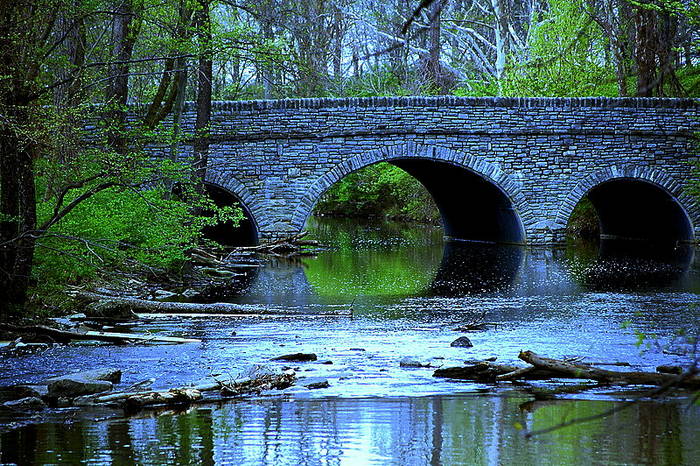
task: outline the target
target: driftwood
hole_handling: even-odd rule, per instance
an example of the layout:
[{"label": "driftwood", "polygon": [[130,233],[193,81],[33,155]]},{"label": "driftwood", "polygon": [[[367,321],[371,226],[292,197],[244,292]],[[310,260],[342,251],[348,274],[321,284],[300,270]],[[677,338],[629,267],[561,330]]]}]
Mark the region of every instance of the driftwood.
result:
[{"label": "driftwood", "polygon": [[283,389],[295,384],[296,376],[292,370],[281,373],[266,373],[231,381],[219,381],[201,384],[196,386],[175,388],[162,391],[133,391],[90,396],[82,398],[78,404],[83,405],[97,405],[104,404],[115,407],[122,407],[129,411],[133,411],[152,406],[169,406],[181,404],[189,404],[199,402],[211,402],[217,400],[210,397],[203,397],[205,392],[218,391],[222,397],[227,398],[254,394],[258,394],[264,390]]},{"label": "driftwood", "polygon": [[278,375],[277,373],[263,374],[246,380],[242,380],[229,383],[221,382],[221,395],[227,397],[247,395],[260,393],[261,391],[275,389],[281,390],[293,385],[296,380],[296,376],[294,371],[286,371]]},{"label": "driftwood", "polygon": [[480,316],[470,321],[464,322],[460,324],[460,325],[453,329],[454,331],[463,332],[481,331],[485,330],[489,327],[496,327],[500,324],[492,322],[486,322],[485,320],[486,314],[485,310]]},{"label": "driftwood", "polygon": [[655,385],[660,386],[674,383],[678,386],[683,388],[696,389],[700,388],[700,377],[696,376],[682,377],[677,375],[661,373],[636,371],[632,372],[613,371],[596,368],[583,364],[542,357],[530,351],[522,351],[519,355],[520,359],[540,369],[555,372],[558,377],[589,379],[604,383],[620,384]]},{"label": "driftwood", "polygon": [[540,356],[530,351],[522,351],[519,355],[520,359],[529,364],[528,366],[518,366],[482,361],[459,367],[442,368],[435,371],[433,375],[438,377],[467,380],[484,383],[494,383],[502,381],[530,380],[569,379],[588,379],[604,384],[625,384],[662,386],[672,384],[682,388],[700,389],[700,377],[693,375],[682,375],[662,373],[633,371],[626,372],[620,371],[612,371],[593,367],[589,364],[564,360],[553,359]]},{"label": "driftwood", "polygon": [[229,303],[214,303],[208,304],[173,302],[164,302],[124,297],[111,296],[88,292],[74,292],[73,295],[85,301],[92,302],[98,301],[108,303],[113,303],[121,308],[128,307],[133,311],[141,313],[169,313],[173,314],[184,313],[189,314],[198,313],[234,315],[238,314],[245,315],[255,314],[260,315],[293,315],[298,314],[303,315],[307,314],[316,315],[339,316],[353,315],[350,309],[331,309],[315,311],[302,311],[287,309],[278,309],[256,305],[244,305]]},{"label": "driftwood", "polygon": [[[495,383],[499,376],[509,376],[507,380],[511,378],[513,374],[523,370],[523,367],[505,364],[498,364],[488,361],[483,361],[463,366],[437,369],[433,374],[434,377],[468,380],[485,383]],[[518,378],[530,380],[541,380],[553,378],[554,374],[550,371],[542,370],[529,370],[520,374]]]},{"label": "driftwood", "polygon": [[495,376],[496,381],[501,381],[514,380],[519,379],[537,369],[533,366],[526,367],[520,368],[508,373]]},{"label": "driftwood", "polygon": [[229,257],[245,252],[252,252],[279,256],[290,257],[298,255],[313,255],[314,251],[305,250],[304,247],[320,247],[321,245],[318,241],[312,240],[304,240],[303,238],[308,235],[308,231],[304,231],[299,234],[254,246],[235,247]]},{"label": "driftwood", "polygon": [[29,334],[46,336],[58,343],[68,343],[75,340],[90,341],[99,341],[118,344],[123,344],[136,342],[143,343],[165,343],[172,344],[200,342],[200,340],[183,338],[141,334],[107,332],[89,331],[75,331],[58,329],[51,327],[41,325],[25,326],[16,326],[9,324],[0,324],[0,330],[2,330],[25,335]]},{"label": "driftwood", "polygon": [[233,262],[230,254],[225,258],[223,260],[210,252],[200,249],[192,249],[189,253],[190,262],[200,265],[219,268],[228,270],[242,268],[257,268],[263,265],[249,262],[243,263],[237,262]]},{"label": "driftwood", "polygon": [[159,405],[164,405],[187,404],[202,399],[202,393],[196,389],[188,388],[174,388],[167,391],[155,392],[150,392],[133,394],[125,399],[125,408],[128,410],[139,410],[146,406]]}]

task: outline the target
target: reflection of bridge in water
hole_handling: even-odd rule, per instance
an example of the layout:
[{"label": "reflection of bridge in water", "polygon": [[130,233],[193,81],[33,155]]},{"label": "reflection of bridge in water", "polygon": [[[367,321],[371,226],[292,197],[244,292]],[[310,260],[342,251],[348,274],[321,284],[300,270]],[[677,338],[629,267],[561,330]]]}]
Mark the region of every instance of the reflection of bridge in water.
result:
[{"label": "reflection of bridge in water", "polygon": [[695,254],[695,249],[691,244],[662,242],[658,243],[638,242],[619,240],[601,240],[598,256],[585,269],[581,279],[585,287],[592,290],[603,291],[657,289],[671,285],[679,281],[685,276],[693,261]]},{"label": "reflection of bridge in water", "polygon": [[[621,291],[665,288],[678,283],[686,276],[695,256],[693,245],[663,243],[654,245],[625,241],[602,240],[596,249],[529,249],[515,245],[500,245],[453,241],[445,242],[441,260],[426,265],[425,285],[419,290],[396,290],[399,295],[434,297],[454,297],[495,292],[549,294],[568,294],[578,289],[597,291]],[[269,266],[247,271],[238,293],[245,302],[299,305],[318,302],[318,284],[310,280],[302,262],[273,261]],[[362,272],[372,275],[372,269]],[[349,300],[358,295],[348,296]],[[336,254],[332,251],[323,254]]]}]

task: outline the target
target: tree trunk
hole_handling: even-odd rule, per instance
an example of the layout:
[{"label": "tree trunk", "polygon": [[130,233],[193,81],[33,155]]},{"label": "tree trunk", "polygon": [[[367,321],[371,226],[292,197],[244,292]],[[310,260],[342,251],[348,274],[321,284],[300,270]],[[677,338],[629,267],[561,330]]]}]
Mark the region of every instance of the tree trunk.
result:
[{"label": "tree trunk", "polygon": [[112,55],[113,64],[109,67],[108,83],[105,96],[108,110],[105,116],[109,127],[107,134],[109,145],[117,152],[124,153],[127,147],[126,126],[126,105],[128,98],[128,83],[130,67],[129,61],[132,57],[133,49],[140,27],[139,19],[132,0],[120,0],[112,27],[112,40],[113,44]]},{"label": "tree trunk", "polygon": [[76,297],[84,301],[93,302],[102,302],[99,312],[111,315],[115,315],[127,308],[132,312],[149,313],[196,314],[261,315],[281,315],[288,316],[292,315],[341,316],[353,315],[349,309],[329,309],[305,311],[300,311],[288,308],[274,308],[270,306],[244,305],[229,303],[213,303],[207,304],[176,302],[165,302],[145,300],[136,298],[109,296],[86,292],[77,292]]},{"label": "tree trunk", "polygon": [[649,97],[653,96],[657,85],[656,64],[656,58],[655,19],[656,15],[654,11],[648,10],[643,8],[637,7],[635,13],[635,20],[637,43],[635,56],[635,60],[637,67],[637,97]]},{"label": "tree trunk", "polygon": [[491,0],[493,10],[495,17],[495,36],[496,58],[496,78],[501,79],[505,70],[507,58],[509,51],[509,33],[508,26],[509,20],[508,15],[509,11],[507,3],[508,0]]},{"label": "tree trunk", "polygon": [[199,0],[200,7],[196,13],[197,33],[199,37],[199,53],[196,108],[195,136],[193,148],[194,161],[193,159],[194,179],[198,191],[203,194],[205,191],[204,184],[206,177],[206,170],[208,162],[209,146],[209,128],[211,116],[212,82],[213,73],[212,58],[212,37],[210,11],[210,0]]},{"label": "tree trunk", "polygon": [[429,37],[429,51],[427,65],[427,72],[430,83],[440,94],[444,93],[444,89],[442,77],[442,71],[440,63],[441,47],[441,11],[443,7],[443,0],[436,0],[433,4],[430,12]]},{"label": "tree trunk", "polygon": [[25,102],[15,100],[11,102],[2,102],[8,111],[4,117],[11,122],[0,126],[0,185],[0,310],[5,311],[25,305],[30,281],[34,253],[35,239],[30,233],[36,228],[36,214],[35,185],[33,167],[33,147],[31,141],[21,141],[13,127],[24,128],[29,124],[28,108]]}]

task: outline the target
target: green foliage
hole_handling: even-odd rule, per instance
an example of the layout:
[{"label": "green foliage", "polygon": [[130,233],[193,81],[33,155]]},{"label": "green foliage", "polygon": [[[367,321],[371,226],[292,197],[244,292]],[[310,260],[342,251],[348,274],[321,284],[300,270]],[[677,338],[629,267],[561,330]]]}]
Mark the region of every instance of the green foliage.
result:
[{"label": "green foliage", "polygon": [[381,67],[351,78],[333,83],[330,93],[335,97],[363,97],[386,96],[403,96],[415,94],[415,92],[408,88],[400,77],[393,71],[387,67]]},{"label": "green foliage", "polygon": [[598,216],[594,207],[589,198],[585,195],[575,207],[569,219],[567,226],[567,236],[572,239],[576,240],[580,239],[589,240],[598,238],[600,233]]},{"label": "green foliage", "polygon": [[[202,241],[202,227],[231,219],[236,225],[243,217],[242,211],[239,207],[217,208],[210,202],[204,202],[212,216],[194,216],[189,203],[168,195],[169,191],[163,184],[146,189],[113,189],[103,191],[82,202],[67,216],[38,241],[34,273],[39,280],[39,290],[45,292],[66,283],[74,283],[93,278],[97,273],[117,269],[121,270],[151,268],[163,270],[173,270],[180,266],[185,259],[184,252]],[[40,219],[47,218],[52,214],[53,202],[38,202],[38,212]]]},{"label": "green foliage", "polygon": [[[43,120],[47,135],[43,139],[46,152],[35,163],[37,195],[37,228],[43,233],[38,236],[33,274],[38,285],[34,292],[43,298],[66,283],[76,283],[115,271],[142,270],[157,271],[177,269],[183,262],[188,249],[202,241],[202,227],[230,220],[236,226],[244,216],[240,207],[218,207],[195,189],[190,168],[187,164],[164,159],[154,159],[139,149],[140,141],[149,140],[165,143],[172,140],[172,130],[145,130],[137,125],[127,129],[100,126],[85,134],[73,129],[68,135],[61,132],[80,115],[89,119],[94,109],[88,106],[79,106],[76,110],[48,112]],[[106,150],[106,134],[116,131],[131,142],[132,147],[122,152]],[[81,143],[87,137],[102,140],[102,147]],[[173,195],[173,186],[178,188],[179,196]]]},{"label": "green foliage", "polygon": [[[330,302],[335,302],[339,299],[348,301],[364,296],[402,296],[425,293],[435,275],[435,270],[425,264],[435,264],[435,253],[442,236],[441,229],[429,226],[413,226],[409,228],[400,223],[390,221],[382,222],[379,229],[377,221],[367,222],[356,219],[313,219],[308,226],[314,238],[325,244],[333,245],[332,254],[322,253],[312,260],[304,260],[305,273],[309,283],[317,294]],[[410,255],[399,245],[413,244]],[[399,316],[404,311],[398,310],[385,314]],[[386,247],[395,244],[399,247]]]},{"label": "green foliage", "polygon": [[430,195],[422,185],[413,177],[399,168],[387,163],[378,163],[352,173],[335,184],[322,198],[316,206],[315,213],[323,215],[349,217],[358,217],[377,216],[398,219],[436,223],[440,219],[439,214]]},{"label": "green foliage", "polygon": [[584,13],[582,0],[551,0],[548,14],[530,33],[529,57],[523,63],[509,70],[501,84],[502,95],[511,96],[524,96],[528,95],[545,96],[616,96],[617,92],[613,71],[605,68],[598,57],[603,56],[606,41],[596,24]]},{"label": "green foliage", "polygon": [[606,39],[599,28],[585,12],[583,0],[550,0],[548,9],[544,16],[534,21],[528,36],[527,56],[521,57],[511,56],[509,60],[510,65],[501,79],[488,82],[479,81],[457,89],[454,94],[466,96],[491,96],[495,95],[524,97],[533,96],[547,96],[556,97],[617,96],[618,92],[613,69],[605,66],[601,57],[605,56]]}]

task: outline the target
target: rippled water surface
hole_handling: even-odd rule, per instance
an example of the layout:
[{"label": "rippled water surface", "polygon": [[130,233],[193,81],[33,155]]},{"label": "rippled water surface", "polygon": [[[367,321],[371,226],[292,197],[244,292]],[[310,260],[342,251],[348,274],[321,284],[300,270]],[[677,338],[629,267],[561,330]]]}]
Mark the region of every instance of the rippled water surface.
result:
[{"label": "rippled water surface", "polygon": [[[270,364],[270,357],[293,352],[317,352],[318,362],[294,364],[301,376],[328,378],[331,388],[312,391],[299,387],[251,401],[195,408],[183,412],[149,413],[126,419],[114,414],[71,411],[30,424],[0,414],[6,432],[0,436],[0,462],[162,462],[257,464],[565,464],[570,463],[697,464],[700,460],[700,409],[681,399],[659,402],[646,401],[612,416],[525,439],[521,429],[540,429],[568,419],[600,413],[619,402],[604,390],[592,390],[568,400],[540,400],[507,386],[494,394],[487,386],[433,379],[431,369],[402,369],[398,362],[407,355],[435,366],[461,365],[464,360],[497,356],[499,361],[515,361],[521,348],[554,357],[583,356],[590,362],[630,362],[635,369],[654,370],[655,365],[685,363],[690,346],[678,330],[697,335],[700,312],[700,265],[693,248],[681,244],[628,246],[606,242],[598,247],[572,247],[554,250],[443,241],[440,228],[394,224],[363,226],[354,222],[320,221],[312,225],[315,237],[333,247],[313,258],[290,261],[276,260],[247,276],[245,293],[229,298],[234,302],[302,308],[354,308],[355,318],[160,318],[143,321],[135,330],[202,338],[201,345],[111,347],[86,345],[51,349],[39,355],[0,359],[0,383],[31,382],[83,368],[109,366],[124,368],[124,386],[154,376],[156,389],[177,386],[216,375],[234,378],[254,364]],[[496,327],[469,335],[474,348],[450,348],[458,324],[483,316]]]}]

